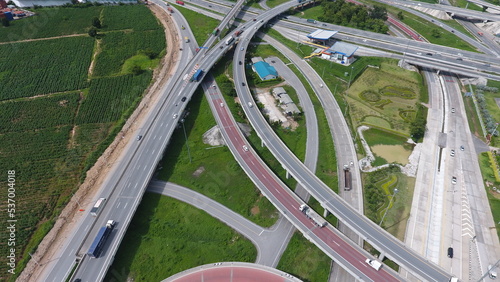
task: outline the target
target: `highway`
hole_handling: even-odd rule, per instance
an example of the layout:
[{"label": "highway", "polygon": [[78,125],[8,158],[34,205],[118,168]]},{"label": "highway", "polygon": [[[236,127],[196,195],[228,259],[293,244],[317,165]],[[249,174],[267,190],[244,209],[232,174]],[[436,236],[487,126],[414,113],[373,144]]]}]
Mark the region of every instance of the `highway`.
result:
[{"label": "highway", "polygon": [[[155,106],[155,110],[149,117],[141,133],[144,138],[129,145],[127,157],[122,166],[126,170],[114,175],[106,192],[116,191],[106,206],[84,246],[90,242],[97,229],[109,218],[116,220],[118,224],[109,241],[102,258],[90,260],[84,258],[77,272],[78,277],[82,276],[83,281],[100,281],[107,269],[144,191],[145,187],[159,160],[180,117],[186,104],[180,102],[182,97],[190,97],[199,84],[186,82],[179,79],[185,74],[192,74],[197,69],[208,70],[228,48],[222,41],[209,51],[202,49],[182,72],[177,72],[174,86],[169,85],[164,93],[176,93],[176,95],[168,96],[164,95],[162,102]],[[409,263],[422,278],[429,280],[441,280],[449,278],[448,274],[423,260],[412,252],[405,249],[404,245],[376,228],[369,221],[347,205],[319,181],[302,163],[296,164],[297,159],[279,142],[261,136],[268,147],[274,150],[279,146],[283,157],[278,158],[291,174],[315,196],[330,211],[346,222],[349,227],[357,229],[368,242],[384,251],[387,256],[407,267]],[[303,221],[302,225],[311,228],[306,234],[324,250],[334,250],[337,254],[344,255],[348,261],[341,257],[334,258],[347,266],[351,265],[350,270],[354,276],[363,279],[377,279],[392,280],[393,275],[383,270],[378,272],[368,267],[364,262],[365,255],[353,251],[343,244],[336,246],[331,240],[341,242],[341,235],[334,235],[330,228],[314,228],[311,223],[298,209],[297,203],[286,203],[287,216],[290,220],[297,218]],[[252,164],[252,168],[258,176],[266,175],[264,167],[258,165],[260,160],[256,159],[253,154],[243,150],[244,139],[240,140],[232,134],[240,132],[233,127],[228,137],[235,138],[231,144],[240,154],[237,158],[242,166],[249,169],[242,161]],[[75,256],[71,249],[79,243],[93,221],[87,217],[74,237],[73,244],[65,248],[66,255],[60,261],[71,262],[62,267],[58,265],[56,273],[57,277],[65,277],[71,267]],[[277,187],[281,187],[274,176],[268,175],[269,179],[259,179],[270,191],[265,195],[273,199],[286,201],[280,193],[288,193],[288,189],[280,191]],[[288,2],[262,14],[258,19],[267,20],[276,14],[286,10],[296,3]],[[229,126],[224,108],[220,106],[220,99],[212,105],[222,117],[221,121],[224,126]],[[240,3],[232,11],[238,11]],[[263,23],[257,22],[255,28]],[[247,25],[252,30],[253,25]],[[208,41],[207,46],[212,45]]]},{"label": "highway", "polygon": [[[235,158],[250,178],[261,191],[286,218],[291,222],[309,239],[356,278],[367,281],[395,281],[400,280],[397,275],[392,269],[385,267],[377,271],[367,265],[364,261],[369,255],[362,248],[345,243],[350,241],[337,230],[330,226],[319,228],[297,208],[304,202],[278,178],[273,173],[256,154],[241,132],[228,109],[224,105],[224,101],[221,94],[214,89],[210,94],[209,103],[224,138]],[[257,111],[257,107],[252,107]]]},{"label": "highway", "polygon": [[[64,281],[75,264],[78,268],[72,277],[82,279],[82,281],[101,281],[105,274],[124,235],[149,181],[167,145],[188,100],[181,102],[183,92],[189,98],[197,87],[198,83],[192,83],[182,80],[185,72],[193,74],[196,69],[196,59],[188,64],[196,48],[193,44],[186,45],[181,39],[183,51],[173,79],[162,89],[163,94],[159,102],[155,104],[145,121],[139,134],[143,136],[140,141],[133,140],[126,148],[124,156],[112,174],[103,185],[105,187],[99,197],[109,198],[106,205],[97,219],[89,215],[85,217],[61,251],[59,258],[46,267],[49,273],[42,279],[47,282],[56,281]],[[118,223],[109,238],[100,257],[96,259],[91,259],[85,255],[98,230],[109,218],[114,220]],[[181,13],[175,12],[171,16],[176,18],[177,23],[188,26]],[[242,3],[236,5],[235,9],[221,25],[226,25]],[[203,48],[195,57],[199,58],[204,55],[205,51]],[[208,46],[216,39],[211,36],[207,44]],[[164,9],[166,4],[159,2]],[[184,35],[186,31],[178,33]],[[169,96],[168,93],[177,93]]]},{"label": "highway", "polygon": [[254,35],[252,27],[249,32],[243,33],[237,46],[233,60],[233,76],[236,82],[236,89],[242,105],[247,117],[260,138],[282,165],[314,198],[320,202],[322,206],[332,213],[349,227],[357,232],[364,239],[379,250],[386,256],[424,280],[433,281],[444,281],[452,277],[436,265],[426,260],[381,228],[359,213],[349,205],[316,177],[312,172],[307,169],[275,134],[260,112],[254,107],[249,107],[248,103],[253,101],[247,85],[243,67],[236,62],[244,61],[244,53],[238,50],[246,50],[250,39]]},{"label": "highway", "polygon": [[[481,43],[426,14],[405,7],[401,7],[409,12],[426,19],[426,20],[455,33],[459,37],[486,54],[477,53],[433,44],[421,41],[412,41],[412,45],[408,47],[409,52],[417,53],[420,52],[425,53],[431,51],[451,58],[450,63],[466,66],[470,65],[455,61],[451,61],[458,57],[462,57],[467,60],[480,62],[476,68],[483,71],[498,72],[498,69],[483,68],[485,63],[491,63],[491,65],[500,65],[500,59],[495,53]],[[353,41],[358,44],[402,53],[406,51],[401,48],[394,50],[392,46],[406,47],[409,39],[394,37],[390,35],[361,30],[332,24],[319,22],[316,24],[308,23],[306,19],[288,15],[288,19],[279,21],[273,20],[275,26],[285,27],[306,32],[311,32],[319,28],[324,28],[339,31],[340,34],[335,35],[336,39],[351,41],[349,37],[363,37],[358,41]],[[253,8],[248,8],[247,12],[241,15],[244,20],[250,20],[254,17],[249,13],[259,13],[263,11]],[[208,6],[207,2],[197,0],[193,0],[197,5]],[[372,43],[389,43],[381,46],[373,46]],[[217,11],[224,12],[223,6],[219,6]],[[483,13],[485,17],[492,14],[487,13]],[[361,40],[367,40],[366,42]]]},{"label": "highway", "polygon": [[[418,1],[394,0],[380,0],[377,2],[385,3],[392,6],[403,6],[420,10],[424,8],[437,10],[444,11],[450,14],[470,19],[496,21],[500,21],[500,15],[496,14],[461,8],[449,5],[435,4]],[[440,1],[444,2],[443,0]]]}]

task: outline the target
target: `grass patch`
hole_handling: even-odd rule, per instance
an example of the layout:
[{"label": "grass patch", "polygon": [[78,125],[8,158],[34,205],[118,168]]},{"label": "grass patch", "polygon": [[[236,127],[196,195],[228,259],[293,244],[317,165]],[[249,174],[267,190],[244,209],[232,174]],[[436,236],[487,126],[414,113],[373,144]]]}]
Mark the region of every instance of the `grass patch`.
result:
[{"label": "grass patch", "polygon": [[[365,197],[365,214],[378,225],[387,209],[387,213],[382,224],[382,227],[399,239],[403,241],[407,223],[410,213],[412,200],[415,183],[415,179],[407,176],[399,172],[399,168],[395,166],[382,169],[375,172],[363,174],[363,179],[364,185],[367,191],[364,195]],[[392,200],[391,199],[395,189],[399,189]]]},{"label": "grass patch", "polygon": [[483,11],[482,7],[472,3],[465,0],[451,0],[450,3],[454,6],[455,6],[462,8],[466,8],[467,6],[467,9],[478,11]]},{"label": "grass patch", "polygon": [[105,280],[116,279],[121,282],[130,279],[137,281],[159,281],[184,270],[205,264],[226,261],[234,261],[251,262],[255,261],[257,252],[252,243],[224,224],[206,213],[187,204],[171,198],[151,193],[146,193],[131,222],[127,232],[112,264]]},{"label": "grass patch", "polygon": [[198,44],[202,46],[211,35],[211,32],[219,25],[220,21],[206,16],[178,5],[174,5],[176,9],[178,9],[186,19],[190,27],[192,27],[192,32]]},{"label": "grass patch", "polygon": [[457,30],[470,37],[475,39],[475,36],[474,36],[465,28],[459,23],[455,20],[440,20],[444,23],[450,26],[456,30]]},{"label": "grass patch", "polygon": [[[163,180],[173,182],[188,187],[205,195],[262,226],[271,226],[277,220],[277,213],[272,205],[259,191],[245,174],[226,146],[217,148],[203,143],[202,135],[216,124],[208,104],[199,90],[194,95],[186,110],[189,114],[185,119],[185,128],[192,162],[190,162],[182,127],[178,128],[173,135],[162,162],[158,177]],[[196,175],[197,170],[204,170]]]},{"label": "grass patch", "polygon": [[295,232],[282,256],[277,268],[283,271],[291,274],[304,281],[328,281],[331,259],[313,244],[306,239],[301,233]]},{"label": "grass patch", "polygon": [[[500,92],[483,91],[484,97],[486,101],[486,106],[488,111],[491,115],[495,122],[500,122],[500,109],[496,101],[498,99],[500,99]],[[491,144],[493,146],[497,146],[500,142],[500,136],[495,136],[497,137],[492,137]],[[491,81],[493,82],[488,82],[488,86],[500,88],[500,82],[495,82]],[[466,98],[470,100],[472,99],[470,98]],[[500,128],[500,126],[497,130],[497,132]]]},{"label": "grass patch", "polygon": [[463,99],[467,117],[470,130],[475,136],[481,138],[484,142],[483,130],[482,130],[478,114],[475,107],[472,97],[464,97],[464,99]]},{"label": "grass patch", "polygon": [[[347,92],[347,98],[350,108],[350,115],[354,128],[364,124],[378,127],[402,136],[409,136],[410,123],[414,120],[416,111],[416,104],[420,99],[419,94],[421,93],[420,74],[402,69],[397,66],[397,62],[393,60],[387,60],[382,62],[380,68],[366,68],[364,72],[351,84],[351,88]],[[380,100],[367,99],[366,91],[372,91],[380,96]]]},{"label": "grass patch", "polygon": [[[376,5],[381,6],[386,8],[389,14],[397,15],[400,11],[403,16],[403,23],[409,26],[426,39],[431,43],[455,48],[475,52],[477,52],[476,48],[461,39],[452,33],[432,23],[417,16],[407,12],[399,9],[393,6],[384,4],[379,2],[370,1],[370,0],[363,1],[371,5]],[[432,36],[432,30],[436,29],[439,33],[439,37]]]},{"label": "grass patch", "polygon": [[288,2],[288,0],[267,0],[266,3],[268,7],[273,8],[277,6],[286,2]]},{"label": "grass patch", "polygon": [[[408,25],[425,38],[431,43],[455,48],[468,51],[477,52],[477,49],[468,43],[464,41],[457,36],[452,33],[421,18],[415,15],[407,13],[403,10],[404,18],[402,22]],[[434,37],[432,34],[432,30],[438,30],[439,34],[439,37]]]},{"label": "grass patch", "polygon": [[133,73],[134,67],[138,66],[139,68],[143,70],[148,69],[146,70],[151,70],[155,69],[158,65],[160,61],[159,57],[155,59],[151,59],[146,55],[142,54],[138,54],[126,60],[122,67],[121,75],[122,74],[128,74]]},{"label": "grass patch", "polygon": [[363,135],[369,146],[380,145],[378,144],[387,145],[401,145],[406,143],[407,139],[401,136],[398,136],[376,128],[370,128],[370,129],[363,131]]},{"label": "grass patch", "polygon": [[493,187],[500,188],[500,183],[496,182],[493,169],[491,166],[490,160],[486,152],[484,152],[479,155],[479,163],[485,187],[494,221],[498,237],[500,238],[500,193],[497,191],[493,191],[492,186],[488,187],[485,182],[488,181],[493,183]]}]

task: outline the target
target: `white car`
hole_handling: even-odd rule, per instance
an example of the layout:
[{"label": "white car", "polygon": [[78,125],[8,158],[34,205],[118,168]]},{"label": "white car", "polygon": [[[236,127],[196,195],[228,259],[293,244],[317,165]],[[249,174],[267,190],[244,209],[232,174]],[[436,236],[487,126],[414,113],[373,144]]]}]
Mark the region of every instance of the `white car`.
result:
[{"label": "white car", "polygon": [[456,184],[457,182],[457,178],[454,176],[453,175],[451,182],[453,183],[451,184]]},{"label": "white car", "polygon": [[245,145],[243,145],[243,149],[246,153],[248,151],[248,147]]},{"label": "white car", "polygon": [[177,116],[179,115],[175,114],[173,115],[173,119],[177,118]]},{"label": "white car", "polygon": [[224,107],[224,104],[222,103],[220,103],[220,107]]},{"label": "white car", "polygon": [[455,155],[455,150],[452,149],[450,153],[450,154],[453,158]]},{"label": "white car", "polygon": [[453,113],[455,113],[455,108],[452,108],[451,111]]}]

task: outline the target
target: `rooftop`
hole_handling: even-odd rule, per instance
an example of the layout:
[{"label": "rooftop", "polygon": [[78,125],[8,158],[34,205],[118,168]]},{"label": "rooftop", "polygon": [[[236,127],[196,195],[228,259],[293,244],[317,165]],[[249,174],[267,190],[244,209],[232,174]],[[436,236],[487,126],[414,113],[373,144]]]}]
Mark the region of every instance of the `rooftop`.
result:
[{"label": "rooftop", "polygon": [[260,61],[254,64],[254,68],[262,80],[263,79],[267,76],[270,75],[278,76],[276,69],[272,66],[271,66],[267,63],[263,61]]},{"label": "rooftop", "polygon": [[344,55],[348,57],[352,56],[359,47],[355,45],[343,42],[337,42],[331,46],[328,50],[329,52],[336,53]]},{"label": "rooftop", "polygon": [[335,31],[328,30],[319,29],[307,35],[307,37],[311,39],[324,40],[330,39],[332,37],[337,33],[339,32]]}]

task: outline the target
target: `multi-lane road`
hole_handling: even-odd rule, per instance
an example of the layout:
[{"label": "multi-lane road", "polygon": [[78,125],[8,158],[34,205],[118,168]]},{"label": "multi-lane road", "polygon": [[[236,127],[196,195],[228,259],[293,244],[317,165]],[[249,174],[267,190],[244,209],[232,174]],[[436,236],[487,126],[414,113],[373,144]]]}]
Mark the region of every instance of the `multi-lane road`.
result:
[{"label": "multi-lane road", "polygon": [[[91,240],[97,229],[109,218],[116,220],[118,224],[110,239],[112,242],[99,262],[84,257],[77,274],[83,273],[87,276],[84,281],[98,281],[102,278],[123,235],[148,181],[182,113],[185,104],[180,102],[182,98],[191,96],[197,85],[196,83],[187,83],[180,78],[185,74],[191,74],[197,69],[208,70],[228,47],[221,42],[211,51],[201,50],[182,72],[177,73],[175,85],[165,89],[165,93],[176,93],[172,95],[165,95],[148,119],[146,125],[141,133],[145,138],[129,145],[124,165],[116,175],[108,182],[109,186],[105,193],[110,193],[114,190],[115,196],[111,198],[101,216],[94,225],[94,231],[90,233],[90,239],[83,240],[89,228],[95,221],[91,218],[87,217],[80,227],[79,232],[75,232],[72,243],[68,244],[64,250],[65,258],[69,258],[67,268],[63,266],[53,273],[59,277],[64,277],[73,264],[75,247],[84,242],[83,247]],[[429,280],[449,278],[449,274],[421,259],[410,251],[406,250],[402,244],[376,228],[363,217],[328,191],[323,186],[313,174],[304,170],[303,166],[296,164],[295,160],[279,142],[262,133],[265,143],[281,154],[280,160],[297,180],[311,191],[323,205],[346,222],[350,227],[358,230],[370,243],[386,251],[385,254],[405,266],[412,264],[417,275]],[[365,254],[353,251],[343,244],[339,244],[343,239],[328,228],[317,228],[297,209],[300,201],[292,202],[280,194],[287,189],[281,191],[277,188],[282,187],[273,175],[268,175],[269,179],[256,178],[261,182],[259,186],[269,189],[266,196],[276,199],[275,205],[283,205],[282,210],[290,220],[300,221],[295,223],[307,228],[306,235],[316,241],[323,250],[334,250],[335,254],[345,255],[337,259],[347,265],[353,266],[352,273],[362,279],[392,279],[395,275],[385,271],[376,272],[364,262]],[[214,99],[212,104],[224,127],[229,132],[228,137],[238,160],[248,171],[254,170],[254,176],[266,175],[265,169],[241,136],[238,140],[236,127],[230,125],[225,107],[221,106],[222,100]],[[265,21],[295,5],[295,3],[285,3],[257,18]],[[246,25],[250,29],[257,28],[263,23],[258,22]],[[237,11],[241,2],[232,11]],[[256,115],[254,120],[260,119]]]}]

